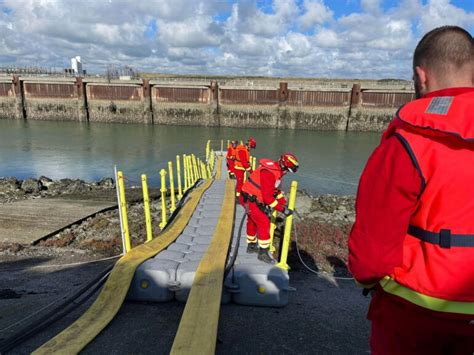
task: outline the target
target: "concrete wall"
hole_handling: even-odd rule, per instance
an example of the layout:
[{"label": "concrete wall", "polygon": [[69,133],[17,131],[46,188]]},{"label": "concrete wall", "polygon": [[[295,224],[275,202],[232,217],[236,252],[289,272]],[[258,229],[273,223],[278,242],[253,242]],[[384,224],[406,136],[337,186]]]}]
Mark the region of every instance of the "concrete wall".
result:
[{"label": "concrete wall", "polygon": [[86,86],[87,103],[89,119],[90,122],[106,122],[129,123],[151,123],[145,103],[142,86],[138,84],[105,84],[93,83]]},{"label": "concrete wall", "polygon": [[16,94],[21,92],[19,87],[20,83],[18,79],[16,79],[16,83],[18,87],[16,90],[15,84],[13,80],[15,78],[7,77],[0,79],[0,119],[19,119],[23,117],[22,108],[22,100],[21,96]]},{"label": "concrete wall", "polygon": [[9,77],[0,79],[0,118],[30,119],[39,120],[63,120],[89,122],[107,122],[236,127],[323,130],[379,131],[385,129],[399,106],[413,99],[413,92],[408,90],[363,89],[360,84],[354,84],[351,88],[306,88],[299,87],[289,88],[287,83],[279,83],[279,87],[250,87],[218,85],[214,80],[207,85],[187,83],[185,86],[174,83],[164,83],[147,80],[114,81],[110,82],[78,78],[30,78]]},{"label": "concrete wall", "polygon": [[178,88],[167,86],[157,85],[152,87],[151,92],[151,103],[153,115],[153,123],[158,124],[180,125],[203,126],[220,126],[219,119],[217,113],[217,102],[214,104],[213,95],[210,87],[197,86],[183,86]]}]

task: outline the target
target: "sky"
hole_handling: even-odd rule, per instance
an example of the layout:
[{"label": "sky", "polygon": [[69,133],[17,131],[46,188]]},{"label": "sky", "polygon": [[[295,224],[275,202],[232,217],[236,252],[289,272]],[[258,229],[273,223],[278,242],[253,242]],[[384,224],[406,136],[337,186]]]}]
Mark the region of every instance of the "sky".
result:
[{"label": "sky", "polygon": [[91,73],[104,73],[108,66],[130,66],[139,71],[176,74],[228,75],[296,77],[359,78],[381,79],[388,78],[410,79],[412,53],[417,43],[425,32],[442,25],[459,25],[474,34],[474,0],[241,0],[84,0],[80,1],[62,0],[0,0],[0,66],[35,66],[60,69],[70,67],[70,57],[81,55],[84,68]]}]

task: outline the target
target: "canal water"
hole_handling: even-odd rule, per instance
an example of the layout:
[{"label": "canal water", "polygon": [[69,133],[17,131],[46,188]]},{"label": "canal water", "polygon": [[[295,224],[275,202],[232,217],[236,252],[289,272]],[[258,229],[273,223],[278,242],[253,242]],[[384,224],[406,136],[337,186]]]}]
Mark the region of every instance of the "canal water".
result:
[{"label": "canal water", "polygon": [[201,156],[205,155],[205,145],[208,139],[214,140],[214,148],[220,149],[220,139],[245,139],[252,135],[257,141],[257,149],[251,153],[258,158],[268,158],[275,159],[283,152],[293,152],[299,158],[301,167],[298,173],[286,177],[286,187],[291,179],[296,179],[299,183],[299,187],[315,194],[327,193],[338,194],[355,194],[357,187],[358,179],[368,157],[380,140],[380,133],[354,132],[325,132],[294,130],[286,130],[174,126],[166,126],[135,124],[113,124],[37,121],[0,120],[0,177],[14,176],[20,179],[31,177],[37,178],[42,175],[55,179],[64,178],[79,178],[87,181],[96,180],[106,176],[113,176],[114,165],[124,172],[129,184],[139,185],[141,173],[146,173],[152,186],[159,186],[159,170],[166,167],[169,160],[175,161],[176,154],[191,153]]}]

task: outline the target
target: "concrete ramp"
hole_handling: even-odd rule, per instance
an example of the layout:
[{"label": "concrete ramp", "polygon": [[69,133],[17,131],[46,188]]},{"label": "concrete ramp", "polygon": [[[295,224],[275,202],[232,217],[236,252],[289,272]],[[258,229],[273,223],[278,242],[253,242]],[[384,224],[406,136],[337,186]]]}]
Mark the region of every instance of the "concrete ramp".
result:
[{"label": "concrete ramp", "polygon": [[115,207],[116,203],[112,202],[89,200],[65,199],[37,199],[33,200],[24,200],[0,205],[0,242],[27,244],[33,244],[44,238],[49,236],[66,227],[99,212]]}]

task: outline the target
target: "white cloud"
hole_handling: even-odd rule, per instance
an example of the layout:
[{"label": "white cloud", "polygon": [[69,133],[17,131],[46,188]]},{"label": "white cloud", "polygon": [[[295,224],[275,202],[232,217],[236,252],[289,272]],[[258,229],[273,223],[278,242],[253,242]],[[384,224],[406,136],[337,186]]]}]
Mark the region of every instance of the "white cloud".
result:
[{"label": "white cloud", "polygon": [[332,19],[333,15],[333,11],[325,5],[323,0],[304,0],[303,5],[305,13],[298,19],[302,28],[302,29],[306,30],[316,25],[322,25],[326,22]]},{"label": "white cloud", "polygon": [[439,25],[458,24],[473,31],[474,14],[446,0],[404,0],[388,9],[385,2],[378,0],[360,0],[360,11],[338,16],[333,2],[321,0],[271,0],[264,2],[253,0],[200,0],[146,1],[116,0],[104,1],[86,0],[80,1],[58,0],[4,0],[0,9],[0,66],[12,64],[61,68],[69,66],[69,58],[80,54],[88,71],[103,72],[108,64],[129,65],[141,70],[191,74],[282,75],[369,77],[410,77],[411,56],[417,41],[425,32]]},{"label": "white cloud", "polygon": [[445,25],[451,25],[468,26],[474,24],[474,13],[469,13],[462,9],[450,4],[449,0],[429,0],[421,14],[421,18],[420,25],[423,32],[426,32],[437,27]]}]

